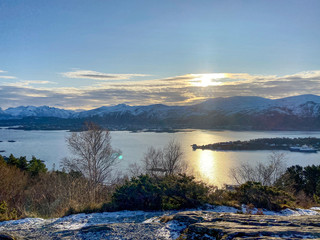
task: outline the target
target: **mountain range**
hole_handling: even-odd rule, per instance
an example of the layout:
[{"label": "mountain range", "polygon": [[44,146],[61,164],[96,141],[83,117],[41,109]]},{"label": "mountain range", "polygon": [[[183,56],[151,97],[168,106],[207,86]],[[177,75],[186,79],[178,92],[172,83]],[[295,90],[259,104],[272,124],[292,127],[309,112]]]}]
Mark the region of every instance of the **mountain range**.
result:
[{"label": "mountain range", "polygon": [[174,128],[204,128],[227,129],[258,130],[316,130],[320,129],[320,96],[312,95],[300,95],[278,99],[270,99],[252,96],[241,96],[225,98],[214,98],[198,104],[185,106],[170,106],[159,104],[144,106],[130,106],[125,104],[121,104],[114,106],[105,106],[91,110],[78,112],[74,111],[45,106],[36,107],[34,106],[23,106],[2,110],[0,107],[0,125],[21,125],[27,128],[38,128],[69,129],[73,126],[79,127],[85,121],[94,121],[103,126],[113,129]]}]

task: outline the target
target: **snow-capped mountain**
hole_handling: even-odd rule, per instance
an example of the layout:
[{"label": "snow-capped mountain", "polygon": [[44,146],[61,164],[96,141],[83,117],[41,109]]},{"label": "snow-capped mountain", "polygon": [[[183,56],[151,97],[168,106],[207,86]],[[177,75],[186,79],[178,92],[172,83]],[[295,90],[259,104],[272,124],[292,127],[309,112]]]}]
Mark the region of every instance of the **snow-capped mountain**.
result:
[{"label": "snow-capped mountain", "polygon": [[307,115],[318,116],[320,107],[320,96],[312,95],[302,95],[298,96],[272,100],[260,97],[248,96],[241,96],[225,98],[217,98],[211,99],[199,104],[188,106],[168,106],[159,104],[144,106],[131,106],[124,104],[108,107],[102,107],[88,111],[84,111],[76,115],[80,118],[98,116],[102,116],[110,114],[129,114],[136,116],[144,114],[155,117],[166,117],[171,114],[193,115],[206,114],[213,111],[218,111],[229,115],[237,113],[263,114],[269,111],[276,111],[280,113],[297,115],[303,117]]},{"label": "snow-capped mountain", "polygon": [[268,108],[264,109],[263,114],[267,111],[272,111],[287,115],[291,115],[303,118],[310,117],[319,117],[320,115],[320,96],[312,95],[308,94],[310,95],[303,95],[291,97],[284,98],[280,99],[272,100],[272,103]]},{"label": "snow-capped mountain", "polygon": [[306,94],[306,95],[293,96],[279,99],[272,100],[274,101],[276,105],[284,107],[285,106],[289,107],[298,106],[307,102],[312,102],[320,104],[320,96],[310,94]]},{"label": "snow-capped mountain", "polygon": [[2,112],[5,112],[3,113],[14,118],[35,117],[51,117],[64,118],[68,118],[72,117],[74,113],[73,111],[56,108],[52,107],[44,106],[37,107],[33,106],[22,106],[14,108],[9,108]]},{"label": "snow-capped mountain", "polygon": [[113,106],[105,106],[91,110],[78,112],[45,106],[36,107],[34,106],[22,106],[14,108],[9,108],[5,110],[0,109],[0,114],[18,118],[29,117],[46,117],[69,118],[85,118],[97,116],[102,117],[106,115],[132,115],[134,116],[145,115],[149,117],[168,117],[171,115],[180,115],[184,116],[189,115],[197,115],[206,114],[214,111],[230,115],[238,113],[263,114],[272,111],[290,115],[294,115],[302,117],[307,116],[311,116],[315,117],[320,115],[320,96],[312,95],[301,95],[299,96],[289,97],[275,100],[251,96],[240,96],[225,98],[213,98],[199,104],[187,106],[170,106],[158,104],[143,106],[130,106],[125,104],[121,104]]},{"label": "snow-capped mountain", "polygon": [[[168,106],[159,104],[144,106],[130,106],[125,104],[121,104],[114,106],[105,106],[87,111],[78,112],[45,106],[37,107],[32,106],[11,108],[4,110],[0,110],[0,120],[9,119],[25,119],[29,117],[36,117],[41,119],[47,117],[52,117],[62,119],[68,119],[68,126],[72,126],[73,122],[79,124],[86,120],[94,120],[107,127],[111,125],[116,127],[121,125],[121,129],[130,126],[134,128],[155,127],[170,127],[177,128],[181,127],[200,128],[232,128],[265,129],[320,129],[320,96],[312,95],[302,95],[298,96],[290,97],[279,99],[269,99],[260,97],[248,96],[241,96],[225,98],[214,98],[198,104],[186,106]],[[61,121],[56,121],[54,125],[63,124]],[[37,124],[33,122],[33,127]]]},{"label": "snow-capped mountain", "polygon": [[218,98],[210,99],[202,103],[195,105],[196,108],[203,111],[222,111],[226,112],[231,113],[247,110],[260,110],[265,109],[271,106],[273,101],[273,100],[268,99],[260,97],[248,96],[235,96],[237,97],[222,98]]},{"label": "snow-capped mountain", "polygon": [[107,107],[102,107],[95,109],[87,111],[84,111],[75,115],[79,118],[84,118],[88,117],[99,116],[101,117],[107,115],[129,115],[127,114],[134,116],[144,115],[148,115],[148,117],[163,117],[168,115],[168,113],[185,108],[186,107],[174,106],[168,106],[160,104],[157,104],[145,106],[131,106],[124,104],[119,104],[119,105]]}]

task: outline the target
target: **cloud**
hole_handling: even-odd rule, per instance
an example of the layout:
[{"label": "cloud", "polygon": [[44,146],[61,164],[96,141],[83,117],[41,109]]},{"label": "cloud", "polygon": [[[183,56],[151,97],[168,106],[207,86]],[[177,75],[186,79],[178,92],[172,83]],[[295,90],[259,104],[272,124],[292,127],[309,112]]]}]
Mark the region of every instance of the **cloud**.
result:
[{"label": "cloud", "polygon": [[30,80],[26,80],[24,81],[13,82],[7,83],[3,83],[0,85],[11,86],[29,86],[33,84],[45,85],[46,84],[57,84],[54,82],[48,81],[44,81]]},{"label": "cloud", "polygon": [[[123,103],[131,105],[139,105],[160,104],[176,105],[195,104],[209,98],[220,97],[243,96],[258,96],[270,98],[280,98],[294,95],[305,94],[313,94],[320,95],[320,71],[308,71],[283,76],[269,75],[253,75],[246,73],[223,73],[223,76],[216,73],[212,74],[188,74],[159,79],[149,80],[111,81],[99,81],[91,85],[79,87],[68,87],[46,86],[52,82],[44,81],[19,81],[15,83],[0,84],[0,107],[4,108],[22,105],[45,105],[54,106],[72,109],[89,109],[99,107],[105,105],[113,105]],[[214,76],[220,76],[218,85],[199,86],[199,82],[202,77],[209,78],[214,81]]]},{"label": "cloud", "polygon": [[[0,79],[16,79],[16,77],[12,76],[4,75],[0,75]],[[0,70],[0,74],[5,73],[7,72],[3,70]]]},{"label": "cloud", "polygon": [[142,74],[114,74],[102,73],[94,71],[88,70],[77,70],[79,71],[68,72],[62,73],[63,76],[69,78],[80,78],[98,80],[102,80],[106,81],[111,80],[127,80],[132,78],[133,77],[141,77],[148,76],[150,75]]},{"label": "cloud", "polygon": [[1,76],[0,74],[0,79],[16,79],[16,77],[12,76]]},{"label": "cloud", "polygon": [[178,76],[166,78],[161,80],[166,81],[173,81],[177,82],[178,81],[182,82],[188,80],[193,80],[195,78],[194,74],[187,74],[179,76]]}]

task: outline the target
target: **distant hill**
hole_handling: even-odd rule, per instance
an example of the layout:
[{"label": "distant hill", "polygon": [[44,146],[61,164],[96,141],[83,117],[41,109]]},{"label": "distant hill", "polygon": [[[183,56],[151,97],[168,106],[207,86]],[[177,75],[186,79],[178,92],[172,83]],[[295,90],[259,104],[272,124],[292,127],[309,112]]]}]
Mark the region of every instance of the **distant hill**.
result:
[{"label": "distant hill", "polygon": [[217,129],[252,130],[320,130],[320,96],[312,95],[301,95],[274,100],[265,98],[250,96],[241,96],[225,98],[214,98],[198,104],[185,106],[168,106],[159,104],[144,106],[130,106],[125,104],[121,104],[114,106],[105,106],[87,111],[82,111],[78,112],[45,106],[37,107],[33,106],[10,108],[4,110],[0,109],[0,125],[21,125],[25,128],[34,129],[73,129],[80,128],[84,121],[94,121],[110,129],[126,129],[130,130],[150,128],[162,129],[165,128],[194,128]]}]

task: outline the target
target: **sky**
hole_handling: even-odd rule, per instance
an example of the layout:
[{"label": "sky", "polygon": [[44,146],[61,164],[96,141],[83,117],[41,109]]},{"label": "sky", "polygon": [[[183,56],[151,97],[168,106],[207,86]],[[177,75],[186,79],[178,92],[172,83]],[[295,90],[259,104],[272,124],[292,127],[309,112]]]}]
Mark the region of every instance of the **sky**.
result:
[{"label": "sky", "polygon": [[320,94],[320,0],[179,0],[42,0],[0,0],[0,107],[4,109],[21,105],[48,106],[69,109],[87,109],[118,104],[141,105],[157,104],[176,105],[185,105],[198,103],[209,98],[239,96],[258,96],[270,98],[279,98],[303,94]]}]

